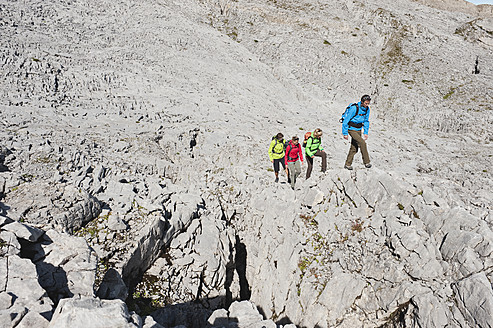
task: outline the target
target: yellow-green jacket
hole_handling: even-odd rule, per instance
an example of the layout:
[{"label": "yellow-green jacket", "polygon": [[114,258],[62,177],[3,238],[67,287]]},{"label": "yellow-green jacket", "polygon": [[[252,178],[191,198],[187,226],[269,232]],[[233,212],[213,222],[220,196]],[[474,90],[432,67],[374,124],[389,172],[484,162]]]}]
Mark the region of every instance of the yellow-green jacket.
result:
[{"label": "yellow-green jacket", "polygon": [[279,141],[275,137],[270,144],[268,151],[270,160],[279,159],[283,158],[285,155],[285,141],[283,140]]}]

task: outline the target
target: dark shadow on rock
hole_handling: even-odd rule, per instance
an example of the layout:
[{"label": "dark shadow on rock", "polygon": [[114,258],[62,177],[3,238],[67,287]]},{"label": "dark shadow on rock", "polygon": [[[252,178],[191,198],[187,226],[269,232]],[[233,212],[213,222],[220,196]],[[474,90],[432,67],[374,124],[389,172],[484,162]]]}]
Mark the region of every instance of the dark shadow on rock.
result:
[{"label": "dark shadow on rock", "polygon": [[99,287],[95,295],[101,299],[110,299],[108,300],[117,299],[126,300],[128,296],[128,290],[119,272],[113,268],[110,268],[105,274]]},{"label": "dark shadow on rock", "polygon": [[[189,328],[202,328],[208,326],[207,321],[211,314],[216,310],[224,307],[225,299],[224,295],[213,298],[204,298],[199,300],[166,306],[151,313],[146,313],[151,315],[156,322],[166,327],[173,327],[183,325]],[[129,310],[137,310],[136,312],[146,316],[145,308],[140,308],[134,309],[129,305]]]},{"label": "dark shadow on rock", "polygon": [[[0,203],[0,215],[6,217],[7,217],[7,212],[10,208],[10,207],[1,202]],[[5,195],[0,194],[0,198],[1,198]]]},{"label": "dark shadow on rock", "polygon": [[46,291],[48,295],[54,304],[55,309],[60,299],[73,297],[74,295],[68,287],[68,281],[66,272],[61,267],[57,267],[49,263],[44,262],[46,255],[41,245],[48,245],[54,242],[50,238],[45,235],[38,242],[34,243],[21,239],[19,239],[21,246],[20,256],[31,260],[35,264],[38,278],[38,282],[42,288]]},{"label": "dark shadow on rock", "polygon": [[247,252],[246,245],[241,242],[239,237],[237,234],[235,245],[236,250],[235,261],[235,267],[239,278],[240,290],[240,300],[249,300],[251,296],[251,291],[246,277],[247,259]]}]

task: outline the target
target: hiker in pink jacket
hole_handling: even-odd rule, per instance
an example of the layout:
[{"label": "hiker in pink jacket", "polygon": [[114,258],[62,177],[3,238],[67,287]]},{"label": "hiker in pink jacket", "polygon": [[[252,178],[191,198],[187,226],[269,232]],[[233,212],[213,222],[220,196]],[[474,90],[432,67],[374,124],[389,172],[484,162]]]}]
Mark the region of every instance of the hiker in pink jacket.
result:
[{"label": "hiker in pink jacket", "polygon": [[286,172],[289,178],[291,186],[293,190],[296,182],[297,177],[301,174],[301,169],[300,160],[302,164],[303,162],[302,146],[299,143],[299,138],[295,135],[289,142],[286,148],[285,162],[286,166]]}]

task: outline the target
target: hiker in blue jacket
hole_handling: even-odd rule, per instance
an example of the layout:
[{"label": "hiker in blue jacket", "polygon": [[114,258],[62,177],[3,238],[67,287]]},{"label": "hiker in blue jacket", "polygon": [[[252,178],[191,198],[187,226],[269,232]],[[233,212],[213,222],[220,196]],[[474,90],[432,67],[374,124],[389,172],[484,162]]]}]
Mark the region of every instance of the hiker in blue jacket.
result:
[{"label": "hiker in blue jacket", "polygon": [[[344,139],[348,140],[348,133],[351,137],[351,144],[344,167],[349,170],[353,169],[352,164],[354,156],[358,151],[358,149],[361,149],[363,162],[366,168],[370,168],[371,166],[367,148],[366,141],[368,139],[369,125],[369,118],[370,110],[369,106],[371,99],[369,95],[363,95],[361,101],[356,104],[352,104],[349,108],[347,113],[342,122],[342,132]],[[363,135],[361,134],[363,129]]]}]

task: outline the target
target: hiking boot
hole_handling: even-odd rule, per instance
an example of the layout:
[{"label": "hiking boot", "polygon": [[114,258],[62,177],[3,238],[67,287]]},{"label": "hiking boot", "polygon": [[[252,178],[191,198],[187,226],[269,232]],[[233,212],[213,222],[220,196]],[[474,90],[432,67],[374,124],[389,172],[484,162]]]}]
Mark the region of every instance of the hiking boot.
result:
[{"label": "hiking boot", "polygon": [[345,165],[344,168],[348,170],[353,170],[353,167],[351,166]]},{"label": "hiking boot", "polygon": [[368,163],[369,164],[365,164],[366,169],[367,168],[371,168],[372,166],[372,164]]},{"label": "hiking boot", "polygon": [[279,182],[279,178],[276,177],[275,182],[278,183]]}]

